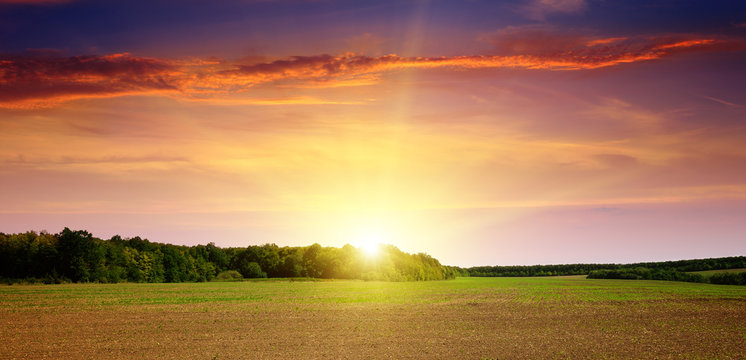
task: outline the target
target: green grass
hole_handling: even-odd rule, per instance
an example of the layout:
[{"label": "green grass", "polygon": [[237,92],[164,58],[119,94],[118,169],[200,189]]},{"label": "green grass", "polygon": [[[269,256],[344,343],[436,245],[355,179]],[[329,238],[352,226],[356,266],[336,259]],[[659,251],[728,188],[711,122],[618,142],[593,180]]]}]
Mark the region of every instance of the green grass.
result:
[{"label": "green grass", "polygon": [[582,276],[530,278],[462,278],[446,281],[410,282],[318,281],[257,281],[162,284],[85,284],[0,286],[0,337],[7,346],[0,348],[0,358],[214,358],[387,358],[746,358],[746,287],[677,282],[586,279]]},{"label": "green grass", "polygon": [[192,283],[158,284],[85,284],[0,286],[0,302],[9,311],[31,308],[41,310],[75,309],[80,306],[91,308],[115,308],[140,305],[179,304],[231,304],[254,303],[294,304],[357,303],[382,304],[399,304],[440,303],[452,301],[468,296],[478,295],[486,299],[497,297],[515,302],[582,302],[693,299],[743,299],[746,295],[745,287],[657,281],[593,280],[578,276],[573,277],[509,278],[460,278],[448,281],[410,282],[320,281],[265,281]]}]

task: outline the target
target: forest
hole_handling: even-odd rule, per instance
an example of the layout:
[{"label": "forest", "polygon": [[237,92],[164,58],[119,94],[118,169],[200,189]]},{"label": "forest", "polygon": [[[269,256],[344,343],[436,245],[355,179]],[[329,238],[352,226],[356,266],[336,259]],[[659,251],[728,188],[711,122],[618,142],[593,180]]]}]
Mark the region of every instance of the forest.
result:
[{"label": "forest", "polygon": [[597,279],[616,279],[639,280],[655,280],[678,281],[706,283],[729,285],[746,285],[746,272],[732,273],[727,272],[717,273],[710,276],[705,276],[695,273],[689,273],[680,271],[673,269],[637,267],[635,268],[627,268],[608,270],[596,270],[592,271],[588,274],[588,278]]},{"label": "forest", "polygon": [[585,275],[597,270],[616,270],[641,268],[667,270],[672,270],[680,272],[686,272],[741,268],[746,268],[746,257],[742,256],[730,257],[684,260],[657,262],[648,262],[624,264],[571,264],[549,265],[511,266],[484,266],[472,267],[467,269],[471,276],[484,277],[494,277],[505,276],[509,277],[536,276],[579,275]]},{"label": "forest", "polygon": [[318,244],[302,247],[280,247],[274,244],[236,248],[221,248],[212,243],[206,245],[184,246],[151,242],[140,237],[126,238],[115,236],[107,240],[98,239],[85,230],[74,231],[67,228],[56,234],[30,232],[14,234],[0,233],[0,278],[7,283],[22,282],[43,283],[90,282],[108,283],[117,282],[198,282],[216,279],[295,277],[399,281],[442,280],[462,275],[459,268],[441,265],[438,260],[426,254],[408,254],[391,245],[381,245],[380,253],[375,257],[368,257],[360,250],[348,244],[341,248],[323,247]]},{"label": "forest", "polygon": [[244,247],[222,248],[213,244],[188,246],[157,243],[139,237],[125,238],[118,236],[103,241],[84,230],[74,231],[67,228],[56,234],[30,232],[13,234],[0,233],[0,280],[7,283],[126,282],[195,282],[252,278],[291,278],[350,279],[396,281],[415,281],[452,279],[458,276],[493,277],[555,276],[562,275],[586,275],[590,278],[664,280],[746,285],[746,273],[733,273],[704,276],[688,273],[695,271],[746,268],[746,256],[625,264],[572,264],[516,266],[484,266],[465,268],[443,265],[436,259],[424,253],[408,254],[391,245],[381,245],[379,254],[374,257],[366,256],[363,251],[348,244],[340,248],[322,246],[318,244],[302,247],[280,247],[274,244],[254,245]]},{"label": "forest", "polygon": [[623,264],[571,264],[549,265],[513,266],[486,266],[474,267],[466,269],[473,277],[496,277],[505,276],[510,277],[533,276],[577,275],[588,275],[588,278],[603,279],[624,279],[681,281],[720,284],[746,285],[746,272],[740,273],[726,273],[707,276],[689,273],[699,271],[746,268],[746,256],[715,258]]}]

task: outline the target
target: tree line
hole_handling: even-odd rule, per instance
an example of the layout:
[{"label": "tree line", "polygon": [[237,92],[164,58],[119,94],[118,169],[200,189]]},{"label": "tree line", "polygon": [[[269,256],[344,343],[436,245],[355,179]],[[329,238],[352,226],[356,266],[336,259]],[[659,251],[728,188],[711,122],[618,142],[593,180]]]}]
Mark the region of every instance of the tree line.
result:
[{"label": "tree line", "polygon": [[98,239],[85,230],[74,231],[66,228],[57,234],[29,232],[14,234],[0,233],[0,278],[9,283],[21,281],[51,283],[76,282],[196,282],[232,278],[295,277],[353,279],[395,281],[412,281],[452,279],[461,274],[459,268],[441,265],[438,260],[424,253],[412,254],[406,253],[391,245],[381,245],[380,252],[375,258],[366,256],[361,250],[348,244],[341,248],[323,247],[318,244],[302,247],[280,247],[274,244],[236,248],[221,248],[212,243],[206,245],[184,246],[151,242],[140,237],[126,238],[115,236],[107,240]]},{"label": "tree line", "polygon": [[613,270],[641,268],[675,270],[681,272],[701,271],[740,268],[746,268],[746,257],[742,256],[730,257],[684,260],[657,262],[648,262],[624,264],[571,264],[516,266],[485,266],[471,267],[466,269],[473,277],[497,277],[504,276],[511,277],[534,276],[579,275],[588,275],[591,271],[600,270]]},{"label": "tree line", "polygon": [[642,280],[656,280],[679,281],[728,285],[746,285],[746,272],[734,273],[725,272],[721,273],[716,273],[709,276],[693,273],[688,273],[673,269],[652,269],[644,267],[639,267],[635,268],[628,268],[609,270],[595,270],[590,272],[587,277],[595,279],[619,279]]},{"label": "tree line", "polygon": [[532,276],[587,275],[591,278],[669,280],[746,285],[746,273],[717,274],[705,277],[686,272],[725,269],[746,268],[746,256],[627,264],[572,264],[517,266],[481,266],[464,269],[457,267],[441,265],[439,261],[426,254],[408,254],[391,245],[382,245],[378,256],[374,258],[366,257],[361,250],[348,244],[340,248],[324,247],[318,244],[302,247],[280,247],[274,244],[256,245],[239,248],[221,248],[212,243],[206,245],[184,246],[151,242],[140,237],[126,238],[115,236],[107,240],[98,239],[85,230],[74,231],[67,228],[56,234],[30,232],[14,234],[0,233],[0,280],[7,282],[35,282],[52,283],[75,282],[166,282],[209,281],[216,279],[230,279],[275,277],[288,278],[296,277],[404,281],[453,279],[458,276],[493,277],[506,276],[513,277]]},{"label": "tree line", "polygon": [[549,265],[513,266],[485,266],[473,267],[466,269],[472,277],[498,277],[502,276],[513,277],[536,276],[577,275],[588,275],[588,278],[605,279],[633,279],[705,282],[717,284],[727,284],[746,285],[746,273],[732,273],[716,274],[712,276],[704,276],[697,274],[691,274],[687,272],[729,269],[746,268],[746,256],[730,257],[654,262],[649,262],[625,264],[571,264]]}]

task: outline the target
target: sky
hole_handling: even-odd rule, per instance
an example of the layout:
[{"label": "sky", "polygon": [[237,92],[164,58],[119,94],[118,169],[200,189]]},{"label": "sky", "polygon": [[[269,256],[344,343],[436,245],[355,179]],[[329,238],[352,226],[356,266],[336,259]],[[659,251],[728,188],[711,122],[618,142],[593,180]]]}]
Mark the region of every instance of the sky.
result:
[{"label": "sky", "polygon": [[238,247],[268,243],[286,246],[390,243],[407,252],[430,254],[445,264],[463,266],[580,263],[622,263],[746,255],[746,3],[737,1],[624,1],[590,0],[444,1],[228,0],[217,2],[191,0],[111,1],[61,0],[0,0],[0,233],[84,228],[99,238],[140,236],[158,242]]}]

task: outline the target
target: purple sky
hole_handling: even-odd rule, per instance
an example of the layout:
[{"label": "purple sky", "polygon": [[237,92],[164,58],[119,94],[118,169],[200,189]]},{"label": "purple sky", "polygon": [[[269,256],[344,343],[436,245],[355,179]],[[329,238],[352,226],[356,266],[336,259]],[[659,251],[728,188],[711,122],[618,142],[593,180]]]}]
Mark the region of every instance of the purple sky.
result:
[{"label": "purple sky", "polygon": [[442,1],[223,1],[216,5],[200,1],[44,1],[0,0],[0,203],[0,231],[86,229],[101,238],[142,236],[158,242],[242,246],[272,242],[282,245],[391,243],[408,252],[426,252],[447,264],[459,266],[587,262],[630,262],[746,255],[746,30],[746,4],[735,2],[537,0],[448,2]]}]

